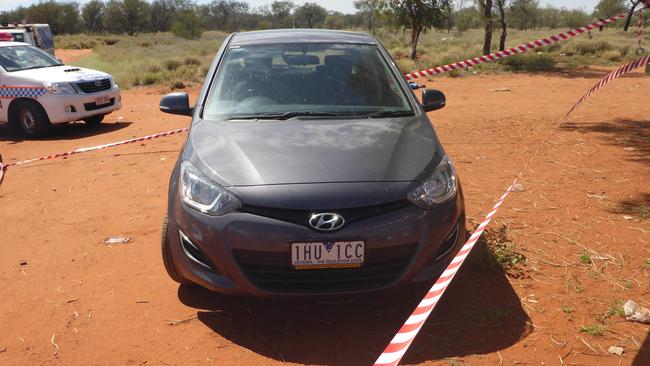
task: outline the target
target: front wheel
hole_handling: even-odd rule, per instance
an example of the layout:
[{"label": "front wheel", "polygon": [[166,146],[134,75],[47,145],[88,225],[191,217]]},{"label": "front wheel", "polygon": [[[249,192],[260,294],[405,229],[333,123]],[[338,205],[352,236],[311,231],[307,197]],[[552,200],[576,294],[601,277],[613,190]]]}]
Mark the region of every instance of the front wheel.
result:
[{"label": "front wheel", "polygon": [[24,134],[31,138],[35,138],[43,136],[49,131],[50,123],[47,115],[43,109],[36,102],[24,101],[20,101],[13,113],[14,122],[16,122]]},{"label": "front wheel", "polygon": [[103,120],[105,116],[106,115],[98,115],[94,116],[88,117],[82,120],[86,123],[84,124],[86,124],[90,126],[95,126],[100,124]]}]

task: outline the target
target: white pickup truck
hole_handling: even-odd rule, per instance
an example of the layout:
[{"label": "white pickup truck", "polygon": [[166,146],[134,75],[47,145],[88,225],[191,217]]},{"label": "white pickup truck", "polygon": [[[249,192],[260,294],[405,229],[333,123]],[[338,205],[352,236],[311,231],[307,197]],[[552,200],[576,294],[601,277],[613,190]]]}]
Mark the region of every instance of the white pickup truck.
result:
[{"label": "white pickup truck", "polygon": [[98,71],[65,65],[47,53],[31,45],[15,42],[0,42],[0,123],[8,123],[20,127],[28,137],[40,137],[47,133],[51,125],[83,120],[88,125],[100,124],[104,116],[122,107],[119,88],[108,74]]}]

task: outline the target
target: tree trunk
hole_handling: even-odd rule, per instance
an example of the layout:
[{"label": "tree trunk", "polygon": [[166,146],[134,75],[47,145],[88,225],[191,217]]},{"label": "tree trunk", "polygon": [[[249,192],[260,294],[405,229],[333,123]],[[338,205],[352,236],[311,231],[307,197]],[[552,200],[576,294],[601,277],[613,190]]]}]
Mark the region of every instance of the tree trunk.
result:
[{"label": "tree trunk", "polygon": [[416,26],[415,25],[412,29],[411,42],[411,51],[410,58],[411,60],[415,60],[417,56],[417,46],[422,29],[422,27]]},{"label": "tree trunk", "polygon": [[483,52],[485,55],[490,54],[493,28],[492,27],[492,20],[491,20],[493,1],[491,0],[485,0],[484,5],[485,3],[484,10],[484,16],[486,24],[485,25],[485,35],[483,48]]},{"label": "tree trunk", "polygon": [[500,21],[501,27],[501,32],[499,50],[504,52],[506,43],[507,35],[507,24],[505,18],[504,0],[498,0],[497,2],[499,10]]},{"label": "tree trunk", "polygon": [[627,32],[631,24],[632,17],[637,6],[638,5],[640,4],[641,0],[636,1],[638,2],[633,2],[632,6],[629,12],[628,13],[624,27],[624,32]]}]

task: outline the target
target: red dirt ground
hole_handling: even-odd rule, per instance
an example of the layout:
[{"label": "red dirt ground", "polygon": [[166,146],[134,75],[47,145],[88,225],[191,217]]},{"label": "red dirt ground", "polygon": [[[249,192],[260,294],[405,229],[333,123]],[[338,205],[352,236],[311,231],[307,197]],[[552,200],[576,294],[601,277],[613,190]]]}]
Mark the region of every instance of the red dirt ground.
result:
[{"label": "red dirt ground", "polygon": [[63,61],[65,64],[72,63],[84,57],[88,56],[92,53],[92,49],[56,49],[56,57]]},{"label": "red dirt ground", "polygon": [[[571,104],[603,75],[603,70],[582,70],[564,74],[483,76],[438,79],[428,84],[447,93],[448,108],[431,114],[439,137],[456,164],[464,187],[469,218],[478,223],[541,141],[554,134],[532,164],[524,179],[525,192],[512,194],[490,227],[505,225],[516,251],[528,257],[518,277],[470,263],[462,270],[404,359],[403,364],[446,365],[650,365],[649,326],[624,321],[612,304],[630,299],[650,307],[650,153],[650,79],[639,72],[617,81],[587,102],[562,129],[558,123]],[[0,190],[0,365],[46,364],[51,365],[276,365],[281,364],[370,365],[412,309],[423,289],[408,289],[395,293],[339,300],[275,301],[223,297],[197,288],[179,287],[166,276],[159,253],[160,225],[165,208],[169,173],[184,140],[184,135],[10,169]],[[0,128],[0,151],[7,162],[187,126],[189,119],[161,114],[156,108],[160,96],[143,89],[124,93],[124,108],[110,116],[98,130],[78,124],[58,128],[48,139],[28,142],[6,128]],[[108,246],[101,242],[110,235],[129,235],[133,242]],[[610,345],[624,346],[623,357],[606,353]],[[602,335],[591,335],[580,330],[595,324]]]}]

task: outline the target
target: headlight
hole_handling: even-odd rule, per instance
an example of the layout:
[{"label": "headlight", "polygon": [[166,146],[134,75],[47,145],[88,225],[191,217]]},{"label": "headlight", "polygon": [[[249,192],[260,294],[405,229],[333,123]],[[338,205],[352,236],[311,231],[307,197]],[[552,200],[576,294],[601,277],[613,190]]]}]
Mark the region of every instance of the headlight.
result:
[{"label": "headlight", "polygon": [[73,94],[77,93],[77,91],[74,86],[70,83],[61,82],[59,83],[44,83],[43,85],[47,91],[51,93],[58,94]]},{"label": "headlight", "polygon": [[408,194],[408,200],[412,203],[424,209],[430,209],[437,205],[445,202],[454,197],[457,191],[457,180],[455,170],[451,162],[445,155],[430,177],[423,182],[418,187]]},{"label": "headlight", "polygon": [[240,203],[238,199],[224,188],[209,178],[188,161],[184,161],[181,165],[180,172],[180,194],[183,202],[192,208],[204,213],[215,216],[220,216],[235,210],[240,207]]}]

